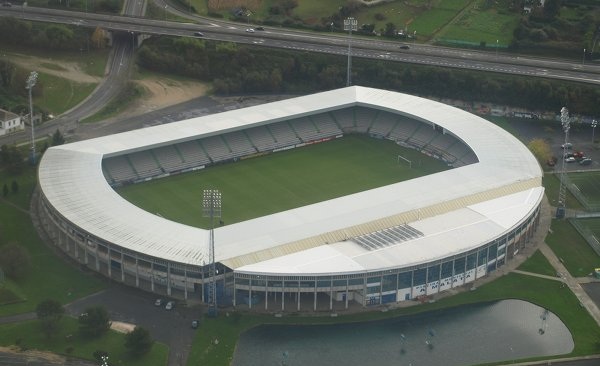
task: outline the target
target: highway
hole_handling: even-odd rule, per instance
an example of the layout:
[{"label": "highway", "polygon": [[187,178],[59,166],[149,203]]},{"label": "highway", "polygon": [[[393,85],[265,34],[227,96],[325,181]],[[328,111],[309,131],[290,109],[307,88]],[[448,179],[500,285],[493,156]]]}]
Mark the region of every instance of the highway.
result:
[{"label": "highway", "polygon": [[[12,16],[36,21],[61,23],[95,28],[99,26],[107,30],[159,35],[186,36],[191,37],[195,31],[202,31],[207,39],[259,45],[269,47],[344,55],[348,53],[348,36],[336,34],[306,32],[266,26],[264,31],[246,32],[247,24],[230,22],[190,16],[180,11],[177,15],[190,17],[197,22],[182,23],[147,19],[136,16],[126,16],[108,15],[16,6],[0,8],[0,16]],[[362,37],[354,35],[352,39],[352,56],[358,57],[416,64],[465,69],[567,80],[600,85],[600,66],[567,60],[540,58],[503,53],[488,52],[406,43],[410,48],[406,50],[400,49],[401,42],[385,40],[379,37]],[[143,2],[136,0],[128,3],[140,6]],[[156,0],[160,6],[164,7],[162,0]],[[168,6],[169,11],[178,11]]]},{"label": "highway", "polygon": [[[42,22],[60,23],[92,28],[100,27],[113,32],[113,46],[105,77],[91,95],[78,106],[56,118],[36,128],[36,137],[53,133],[59,125],[63,132],[76,129],[78,121],[97,112],[122,90],[128,79],[137,36],[142,34],[193,37],[195,32],[200,31],[204,34],[204,39],[242,43],[260,46],[347,56],[349,38],[344,35],[329,33],[317,33],[265,26],[264,31],[246,32],[248,24],[198,17],[173,7],[162,0],[154,0],[158,6],[190,20],[186,23],[147,19],[142,17],[145,7],[145,0],[130,0],[125,3],[123,15],[109,15],[22,6],[0,7],[0,15]],[[365,37],[353,36],[351,40],[353,57],[444,67],[567,80],[600,85],[600,66],[595,64],[584,64],[567,60],[527,57],[498,52],[486,52],[384,40],[378,37]],[[0,137],[0,144],[8,144],[26,141],[29,133],[17,133]],[[401,45],[410,46],[401,50]]]}]

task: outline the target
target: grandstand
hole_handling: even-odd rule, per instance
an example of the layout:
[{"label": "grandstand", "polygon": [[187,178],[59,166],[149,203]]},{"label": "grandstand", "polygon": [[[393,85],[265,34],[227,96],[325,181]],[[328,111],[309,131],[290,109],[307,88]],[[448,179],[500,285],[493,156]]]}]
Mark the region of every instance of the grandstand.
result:
[{"label": "grandstand", "polygon": [[455,169],[225,226],[215,228],[218,294],[220,304],[272,311],[343,310],[353,305],[365,306],[410,300],[474,282],[511,260],[528,241],[537,225],[543,191],[541,184],[542,171],[534,157],[517,139],[489,122],[461,110],[425,99],[388,91],[355,86],[129,132],[50,148],[45,154],[39,166],[43,226],[58,247],[81,264],[128,285],[172,297],[203,300],[208,279],[208,231],[169,221],[129,204],[111,188],[242,159],[336,139],[353,132],[388,139],[444,161]]}]

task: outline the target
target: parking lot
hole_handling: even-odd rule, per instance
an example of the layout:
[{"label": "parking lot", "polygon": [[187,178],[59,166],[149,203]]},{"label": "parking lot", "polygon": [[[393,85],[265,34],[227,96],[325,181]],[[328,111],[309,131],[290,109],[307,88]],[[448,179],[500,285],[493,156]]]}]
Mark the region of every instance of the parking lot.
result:
[{"label": "parking lot", "polygon": [[164,343],[170,347],[169,366],[179,366],[184,364],[191,347],[194,333],[202,329],[192,329],[192,320],[201,318],[202,306],[187,306],[175,303],[173,310],[165,310],[167,299],[163,298],[161,306],[155,306],[156,296],[130,287],[126,287],[115,283],[105,290],[69,304],[66,308],[71,315],[78,316],[88,307],[95,306],[103,306],[108,310],[111,320],[142,326],[148,330],[154,340]]}]

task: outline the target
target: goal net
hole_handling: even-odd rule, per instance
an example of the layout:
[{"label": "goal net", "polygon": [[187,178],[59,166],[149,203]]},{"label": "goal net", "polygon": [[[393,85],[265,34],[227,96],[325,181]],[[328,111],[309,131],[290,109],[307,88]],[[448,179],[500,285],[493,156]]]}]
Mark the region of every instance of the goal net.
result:
[{"label": "goal net", "polygon": [[403,164],[405,164],[409,166],[409,168],[412,168],[412,161],[400,155],[398,155],[397,160],[398,165]]}]

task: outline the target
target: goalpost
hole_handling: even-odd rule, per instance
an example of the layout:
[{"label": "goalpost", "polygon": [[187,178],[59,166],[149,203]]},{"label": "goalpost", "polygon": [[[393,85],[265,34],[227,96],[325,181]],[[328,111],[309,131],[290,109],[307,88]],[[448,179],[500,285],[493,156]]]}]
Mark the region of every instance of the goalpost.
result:
[{"label": "goalpost", "polygon": [[412,161],[400,155],[398,155],[397,160],[398,166],[403,160],[406,163],[408,163],[409,168],[412,168]]}]

